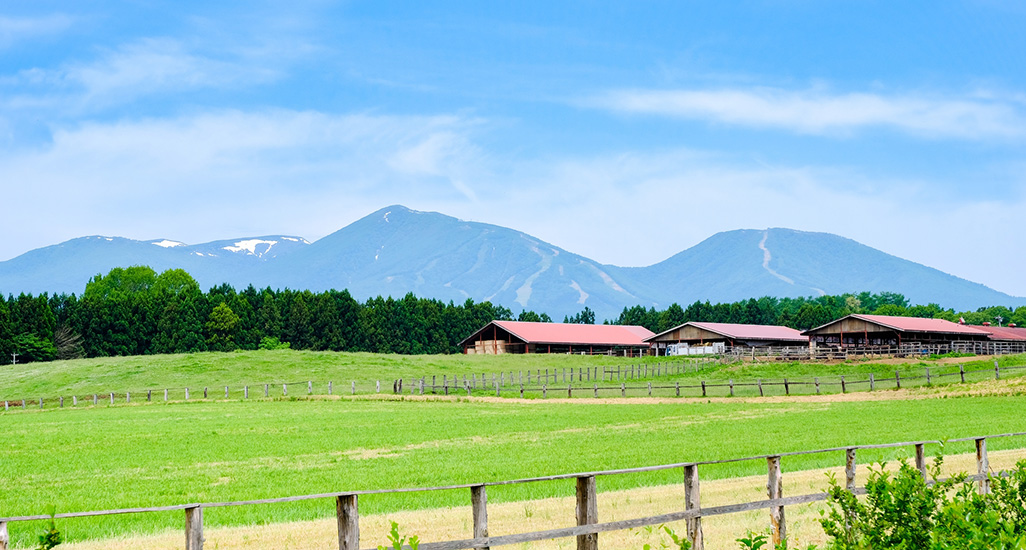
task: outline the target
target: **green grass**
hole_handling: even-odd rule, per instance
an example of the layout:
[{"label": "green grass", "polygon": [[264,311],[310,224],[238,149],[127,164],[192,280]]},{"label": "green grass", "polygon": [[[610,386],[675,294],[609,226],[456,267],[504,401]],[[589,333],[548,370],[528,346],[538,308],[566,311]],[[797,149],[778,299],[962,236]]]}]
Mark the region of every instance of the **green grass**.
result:
[{"label": "green grass", "polygon": [[[53,504],[61,512],[265,498],[336,491],[446,485],[688,461],[711,460],[849,445],[947,438],[1023,431],[1022,412],[1026,396],[822,403],[711,403],[695,400],[672,403],[513,402],[448,401],[268,400],[174,403],[0,413],[0,479],[4,479],[0,516],[44,513]],[[182,528],[181,511],[67,520],[59,522],[71,540]],[[330,499],[289,504],[207,509],[204,514],[207,526],[269,523],[331,516],[334,509]],[[452,491],[361,497],[361,513],[467,504],[469,491]],[[489,501],[497,502],[573,494],[573,482],[559,481],[489,488]],[[682,472],[671,471],[600,478],[600,490],[680,482]],[[703,480],[765,473],[764,460],[702,467]],[[784,458],[784,471],[843,465],[843,452]],[[16,523],[9,526],[15,543],[25,545],[41,530],[41,523]],[[908,455],[911,449],[888,449],[860,452],[860,463]],[[1024,437],[988,441],[990,450],[1026,446]],[[955,446],[949,452],[969,452],[968,445]]]},{"label": "green grass", "polygon": [[364,391],[372,387],[377,379],[390,386],[393,379],[436,375],[440,383],[442,375],[450,376],[528,370],[567,368],[588,368],[652,362],[657,358],[631,359],[622,357],[536,354],[487,356],[475,355],[398,355],[280,350],[256,350],[235,352],[99,358],[0,366],[0,399],[12,399],[65,396],[110,392],[141,391],[148,389],[216,387],[249,385],[318,382],[326,386],[327,380],[345,386],[356,380]]},{"label": "green grass", "polygon": [[[182,399],[187,386],[193,396],[202,395],[203,388],[210,388],[211,396],[224,394],[224,386],[230,386],[232,395],[241,396],[243,386],[250,386],[252,395],[262,395],[264,383],[274,387],[272,395],[281,395],[283,382],[290,384],[290,395],[306,394],[306,382],[314,382],[314,393],[327,394],[327,382],[333,382],[335,393],[348,393],[354,380],[360,393],[373,393],[380,379],[382,392],[391,392],[392,379],[434,377],[440,386],[443,377],[516,372],[558,372],[591,368],[665,365],[674,362],[675,358],[658,357],[636,358],[545,354],[484,356],[448,355],[412,356],[282,350],[103,358],[1,366],[0,371],[0,400],[13,400],[78,396],[82,398],[96,394],[131,392],[137,400],[149,389],[162,394],[163,388],[171,389],[171,399]],[[935,361],[911,361],[898,366],[854,361],[833,364],[761,362],[703,366],[702,370],[657,377],[653,375],[623,382],[638,388],[637,380],[667,383],[697,384],[701,380],[725,384],[728,379],[749,383],[761,378],[770,381],[822,378],[822,393],[840,393],[839,376],[865,381],[873,372],[881,389],[893,387],[896,369],[905,378],[923,373],[926,366],[936,375],[958,373],[957,364],[938,365]],[[984,373],[967,377],[967,382],[992,378],[992,361],[965,359],[966,370],[980,370]],[[1026,365],[1026,355],[1001,357],[1001,366]],[[735,395],[758,395],[756,387],[738,387]],[[794,393],[815,393],[814,386],[795,386]],[[766,388],[764,394],[783,394],[783,387]],[[925,385],[925,381],[907,380],[902,387]],[[958,381],[954,375],[935,379],[935,383]],[[720,387],[709,395],[728,395],[728,390]],[[561,378],[550,386],[554,392],[560,386],[566,387]],[[1008,376],[1026,375],[1025,371],[1009,371]],[[620,395],[609,389],[601,395]],[[607,387],[619,386],[619,382],[606,382]],[[868,389],[868,383],[853,388]],[[692,390],[685,395],[701,394]],[[660,394],[673,395],[672,390]]]}]

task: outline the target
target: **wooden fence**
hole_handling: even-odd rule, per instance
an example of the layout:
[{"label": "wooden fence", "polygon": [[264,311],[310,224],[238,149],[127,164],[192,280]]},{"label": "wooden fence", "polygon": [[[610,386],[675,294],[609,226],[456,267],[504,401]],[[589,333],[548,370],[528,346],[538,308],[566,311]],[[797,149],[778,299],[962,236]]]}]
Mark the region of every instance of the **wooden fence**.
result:
[{"label": "wooden fence", "polygon": [[817,361],[846,360],[853,358],[914,357],[922,357],[952,353],[965,353],[977,355],[1004,355],[1026,353],[1026,341],[1017,342],[973,341],[953,341],[936,343],[906,342],[899,345],[857,346],[841,346],[819,345],[815,347],[801,346],[727,347],[724,352],[735,357],[756,360],[796,361],[809,360]]},{"label": "wooden fence", "polygon": [[[874,445],[856,445],[809,451],[788,452],[727,460],[690,462],[625,469],[576,473],[503,481],[453,485],[441,487],[351,491],[245,501],[184,504],[158,507],[78,512],[55,514],[54,520],[108,515],[184,511],[185,550],[202,550],[204,543],[203,510],[210,508],[293,502],[315,499],[334,499],[338,531],[338,545],[341,550],[358,550],[360,545],[359,496],[370,495],[469,489],[473,521],[473,539],[422,542],[419,547],[424,550],[450,550],[479,549],[575,536],[577,550],[598,550],[599,533],[618,531],[686,520],[687,537],[695,550],[704,550],[701,518],[764,509],[770,510],[768,518],[774,544],[786,539],[785,507],[826,500],[827,494],[823,492],[787,497],[783,495],[782,458],[823,453],[844,452],[845,488],[855,494],[865,494],[865,489],[855,485],[857,451],[865,449],[914,447],[916,468],[926,477],[927,473],[925,446],[939,441],[928,440]],[[490,536],[488,529],[487,487],[548,481],[574,480],[576,488],[576,526],[563,528],[496,536]],[[682,509],[659,515],[603,523],[599,522],[596,477],[658,471],[682,468],[684,476],[684,492],[681,499]],[[699,471],[702,466],[741,462],[746,461],[767,461],[767,499],[763,500],[702,508]],[[987,449],[987,439],[1024,436],[1026,432],[952,439],[946,442],[975,442],[977,473],[968,477],[977,483],[979,493],[984,494],[989,491],[990,470]],[[8,549],[8,527],[9,523],[51,519],[49,515],[0,517],[0,550]]]},{"label": "wooden fence", "polygon": [[[663,396],[668,397],[732,397],[744,392],[761,396],[772,394],[788,396],[882,390],[950,382],[964,382],[1005,375],[1026,370],[1026,365],[1002,365],[995,359],[993,369],[966,370],[964,365],[958,365],[958,371],[943,372],[927,367],[915,374],[896,372],[891,376],[867,375],[781,378],[777,379],[700,380],[659,384],[650,381],[643,385],[635,385],[630,382],[697,372],[721,359],[712,359],[579,369],[538,369],[534,372],[522,371],[448,377],[449,375],[392,380],[390,389],[380,381],[360,382],[360,393],[356,381],[336,387],[331,381],[316,385],[323,395],[351,395],[386,392],[417,395],[490,394],[500,397],[562,397],[609,397]],[[316,394],[314,381],[224,387],[183,388],[99,393],[83,396],[10,399],[3,400],[3,409],[53,407],[78,406],[80,402],[95,405],[161,400],[235,398],[249,399],[252,395],[266,398]]]}]

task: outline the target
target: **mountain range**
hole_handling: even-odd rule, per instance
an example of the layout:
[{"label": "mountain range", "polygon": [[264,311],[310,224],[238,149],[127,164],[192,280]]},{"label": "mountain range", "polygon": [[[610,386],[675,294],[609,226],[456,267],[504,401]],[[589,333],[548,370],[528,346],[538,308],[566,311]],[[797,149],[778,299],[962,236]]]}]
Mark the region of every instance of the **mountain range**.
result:
[{"label": "mountain range", "polygon": [[314,290],[347,289],[357,299],[408,294],[460,303],[468,298],[501,304],[516,312],[525,309],[548,313],[554,320],[589,307],[601,318],[615,318],[623,308],[638,305],[662,309],[675,302],[685,306],[695,301],[730,302],[761,296],[792,297],[867,291],[902,293],[914,304],[935,303],[961,311],[989,305],[1026,306],[1026,298],[1015,297],[834,235],[777,228],[762,230],[744,229],[719,233],[661,262],[647,267],[620,267],[602,264],[518,231],[494,225],[464,221],[438,213],[420,212],[397,205],[384,208],[312,243],[300,237],[277,235],[234,239],[191,245],[164,239],[141,241],[115,237],[84,237],[31,251],[0,264],[0,293],[82,293],[89,278],[118,266],[147,265],[159,272],[173,267],[187,270],[205,289],[226,282],[239,289],[249,286]]}]

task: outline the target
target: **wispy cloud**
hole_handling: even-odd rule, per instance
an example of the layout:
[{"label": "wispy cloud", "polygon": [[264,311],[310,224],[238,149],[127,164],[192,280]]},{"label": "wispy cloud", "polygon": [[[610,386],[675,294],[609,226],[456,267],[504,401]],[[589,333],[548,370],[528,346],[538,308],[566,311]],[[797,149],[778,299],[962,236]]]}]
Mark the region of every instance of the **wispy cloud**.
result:
[{"label": "wispy cloud", "polygon": [[178,40],[149,38],[136,41],[106,52],[97,59],[87,62],[71,62],[62,67],[53,69],[34,68],[0,79],[0,84],[10,90],[6,104],[7,108],[48,108],[81,112],[120,104],[156,94],[171,94],[206,89],[241,87],[273,80],[279,75],[275,70],[237,59],[221,59],[192,51]]},{"label": "wispy cloud", "polygon": [[1020,137],[1026,134],[1026,119],[1016,102],[1001,97],[985,98],[978,93],[971,97],[942,97],[923,94],[889,94],[860,92],[836,93],[818,89],[790,90],[776,88],[754,87],[681,90],[653,90],[633,89],[612,91],[586,101],[587,105],[619,112],[702,120],[731,125],[782,129],[803,134],[844,135],[863,129],[875,127],[890,128],[929,138],[983,139]]},{"label": "wispy cloud", "polygon": [[10,17],[0,15],[0,48],[6,48],[25,39],[61,33],[72,26],[73,20],[70,16],[62,14],[54,14],[43,17]]},{"label": "wispy cloud", "polygon": [[[463,201],[474,193],[463,182],[478,180],[476,153],[469,136],[480,121],[457,116],[379,116],[363,114],[336,115],[309,111],[278,110],[257,112],[222,111],[165,119],[128,120],[114,123],[93,122],[54,131],[52,142],[31,151],[23,150],[0,153],[0,173],[7,184],[5,200],[12,204],[46,204],[61,215],[40,226],[28,212],[0,219],[0,234],[20,234],[34,243],[2,242],[0,248],[5,256],[87,234],[109,234],[140,238],[166,237],[191,242],[281,231],[316,239],[369,212],[393,202],[419,203],[424,200]],[[33,231],[19,231],[17,227],[33,227]]]}]

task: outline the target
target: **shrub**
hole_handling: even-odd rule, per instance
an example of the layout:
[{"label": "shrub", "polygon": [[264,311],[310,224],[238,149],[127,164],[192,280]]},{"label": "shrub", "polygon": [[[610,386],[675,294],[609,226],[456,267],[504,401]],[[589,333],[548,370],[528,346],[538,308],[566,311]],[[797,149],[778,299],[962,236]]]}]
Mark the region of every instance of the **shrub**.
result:
[{"label": "shrub", "polygon": [[854,496],[832,478],[828,501],[831,509],[820,522],[831,540],[829,548],[839,550],[887,549],[928,550],[984,548],[997,549],[1026,549],[1026,461],[1020,462],[1007,477],[990,477],[991,493],[984,495],[978,494],[975,484],[963,473],[944,480],[939,479],[942,458],[938,456],[929,470],[931,483],[905,461],[901,461],[898,472],[893,475],[883,470],[884,465],[872,470],[866,486],[867,494],[864,502]]}]

